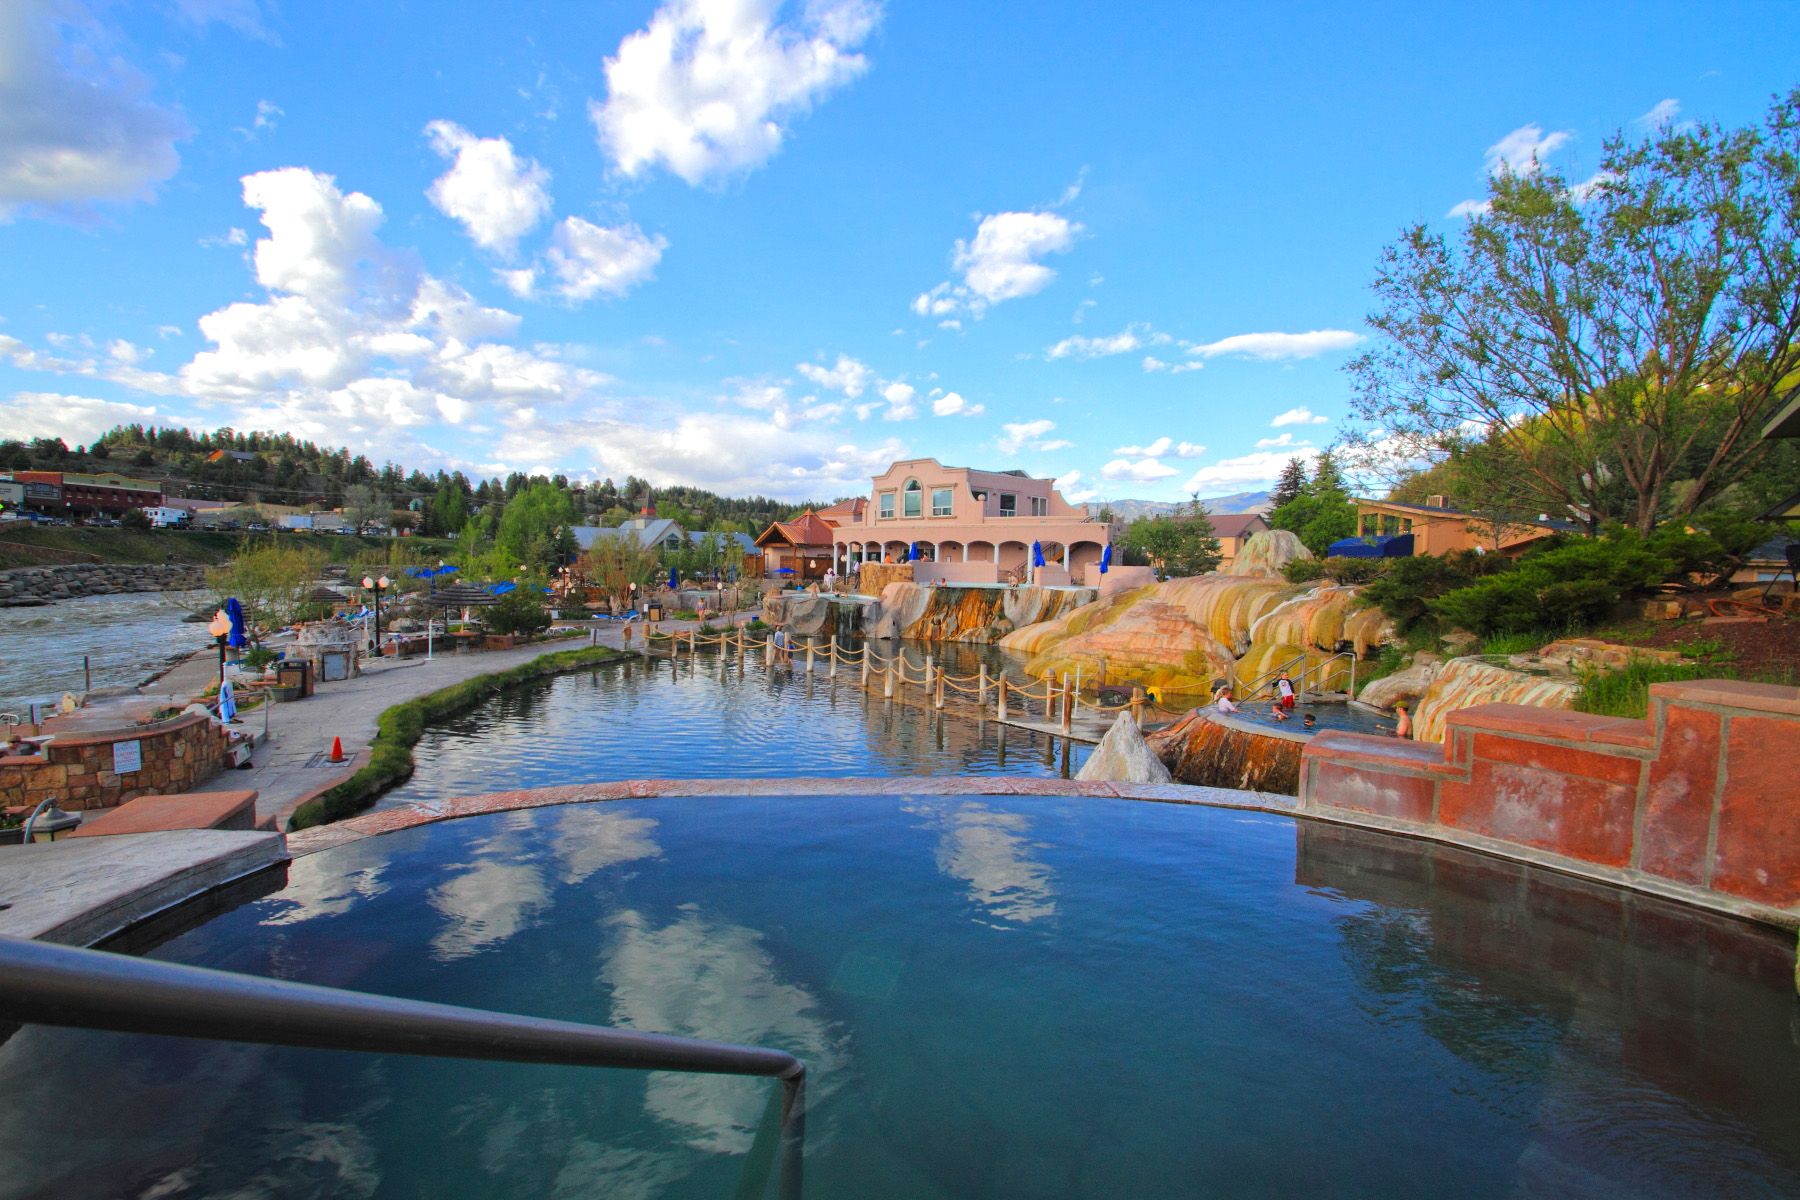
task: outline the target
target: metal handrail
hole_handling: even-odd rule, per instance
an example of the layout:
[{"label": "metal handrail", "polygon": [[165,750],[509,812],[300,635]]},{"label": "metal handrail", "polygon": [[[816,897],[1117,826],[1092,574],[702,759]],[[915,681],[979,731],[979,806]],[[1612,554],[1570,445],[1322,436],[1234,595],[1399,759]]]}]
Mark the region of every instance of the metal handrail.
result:
[{"label": "metal handrail", "polygon": [[251,1043],[438,1057],[771,1077],[783,1083],[778,1179],[783,1200],[800,1200],[805,1122],[805,1064],[786,1051],[488,1011],[245,975],[0,935],[0,1018],[16,1022]]},{"label": "metal handrail", "polygon": [[[1307,666],[1307,655],[1303,653],[1255,678],[1244,690],[1245,701],[1252,699],[1261,691],[1265,681],[1278,676],[1298,664],[1301,669],[1295,680],[1297,691],[1302,697],[1305,693],[1305,680],[1309,674],[1316,674],[1322,682],[1325,669],[1340,658],[1348,658],[1350,662],[1350,678],[1348,695],[1354,697],[1357,656],[1350,651],[1338,651],[1315,665]],[[1322,687],[1314,690],[1323,691]]]}]

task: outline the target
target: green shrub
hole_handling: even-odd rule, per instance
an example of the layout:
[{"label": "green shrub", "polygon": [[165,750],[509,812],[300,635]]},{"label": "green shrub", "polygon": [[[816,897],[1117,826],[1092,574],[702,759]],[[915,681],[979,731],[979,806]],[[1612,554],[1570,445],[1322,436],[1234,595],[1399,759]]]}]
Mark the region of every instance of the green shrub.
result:
[{"label": "green shrub", "polygon": [[379,718],[377,735],[370,749],[370,761],[348,779],[294,810],[287,825],[290,831],[341,821],[366,809],[385,791],[408,779],[414,770],[412,750],[430,722],[461,712],[500,692],[540,678],[590,668],[630,657],[607,646],[548,653],[511,669],[472,678],[386,709]]},{"label": "green shrub", "polygon": [[279,657],[278,652],[260,645],[252,647],[243,654],[242,659],[244,666],[253,671],[260,671],[273,662]]},{"label": "green shrub", "polygon": [[1325,560],[1316,558],[1293,559],[1280,568],[1285,579],[1290,583],[1301,584],[1313,582],[1325,576],[1326,572]]},{"label": "green shrub", "polygon": [[1719,677],[1727,673],[1717,667],[1694,663],[1663,663],[1634,658],[1626,667],[1611,671],[1593,669],[1580,671],[1581,689],[1573,705],[1577,711],[1612,716],[1642,718],[1647,716],[1649,687],[1654,683]]},{"label": "green shrub", "polygon": [[1555,640],[1557,635],[1541,630],[1533,630],[1492,635],[1484,640],[1481,650],[1482,655],[1505,655],[1528,654]]},{"label": "green shrub", "polygon": [[1485,576],[1509,569],[1514,564],[1500,556],[1483,556],[1470,553],[1458,553],[1444,556],[1423,555],[1393,560],[1385,572],[1365,586],[1361,598],[1381,609],[1404,633],[1432,616],[1428,602],[1453,590],[1467,586]]},{"label": "green shrub", "polygon": [[520,587],[504,596],[496,603],[479,612],[481,623],[486,631],[496,634],[537,634],[548,628],[552,620],[541,595],[525,587]]}]

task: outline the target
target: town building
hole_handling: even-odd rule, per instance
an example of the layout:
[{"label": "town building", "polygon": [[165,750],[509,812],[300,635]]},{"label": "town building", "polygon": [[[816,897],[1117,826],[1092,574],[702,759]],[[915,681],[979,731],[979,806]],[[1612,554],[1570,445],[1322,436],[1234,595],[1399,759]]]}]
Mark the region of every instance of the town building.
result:
[{"label": "town building", "polygon": [[841,574],[854,571],[862,562],[911,560],[919,563],[914,576],[919,582],[982,583],[1023,581],[1030,577],[1034,544],[1040,548],[1047,567],[1037,574],[1042,583],[1079,582],[1097,571],[1099,560],[1116,532],[1112,524],[1090,517],[1084,508],[1065,502],[1050,479],[1035,479],[1018,470],[996,471],[944,466],[931,457],[897,462],[874,480],[860,520],[847,520],[829,533],[829,557]]},{"label": "town building", "polygon": [[809,508],[793,521],[772,523],[754,542],[762,555],[764,574],[791,575],[800,582],[822,578],[833,562],[836,527]]},{"label": "town building", "polygon": [[1510,521],[1498,524],[1477,514],[1450,508],[1444,496],[1433,495],[1424,506],[1369,499],[1357,499],[1358,537],[1368,541],[1411,534],[1413,555],[1437,555],[1476,550],[1516,554],[1537,541],[1563,533],[1578,532],[1576,523],[1542,516],[1535,520]]},{"label": "town building", "polygon": [[1245,542],[1254,534],[1268,531],[1272,528],[1263,514],[1253,513],[1208,515],[1220,547],[1221,559],[1218,570],[1228,571]]},{"label": "town building", "polygon": [[655,517],[650,509],[649,514],[630,518],[615,527],[575,526],[570,530],[580,550],[590,550],[598,541],[628,537],[634,539],[640,547],[655,547],[661,550],[679,550],[687,541],[687,535],[674,520]]},{"label": "town building", "polygon": [[131,510],[158,507],[164,502],[161,483],[137,479],[112,472],[90,473],[70,473],[50,471],[13,471],[8,478],[22,487],[24,507],[50,516],[81,518],[100,516],[118,517]]}]

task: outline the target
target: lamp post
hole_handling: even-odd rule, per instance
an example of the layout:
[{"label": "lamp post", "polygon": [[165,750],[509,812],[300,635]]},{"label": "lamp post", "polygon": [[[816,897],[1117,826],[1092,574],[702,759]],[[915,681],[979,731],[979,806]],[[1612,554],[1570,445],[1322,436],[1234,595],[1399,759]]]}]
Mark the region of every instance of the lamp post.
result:
[{"label": "lamp post", "polygon": [[223,609],[218,609],[208,626],[208,631],[215,639],[219,654],[219,678],[222,684],[225,676],[225,666],[227,639],[231,629],[231,621]]},{"label": "lamp post", "polygon": [[372,589],[374,597],[374,631],[375,653],[380,656],[381,616],[381,593],[391,585],[389,579],[384,575],[376,579],[365,576],[362,582],[365,589]]}]

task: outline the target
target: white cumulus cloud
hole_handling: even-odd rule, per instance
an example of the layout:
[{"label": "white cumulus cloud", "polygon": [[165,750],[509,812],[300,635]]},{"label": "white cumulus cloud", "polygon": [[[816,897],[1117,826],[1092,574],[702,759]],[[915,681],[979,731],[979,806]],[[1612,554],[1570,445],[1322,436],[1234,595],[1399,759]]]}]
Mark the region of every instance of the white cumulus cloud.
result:
[{"label": "white cumulus cloud", "polygon": [[1292,454],[1291,450],[1261,450],[1241,456],[1225,459],[1197,471],[1186,483],[1183,490],[1189,493],[1215,494],[1222,491],[1240,490],[1273,483]]},{"label": "white cumulus cloud", "polygon": [[1051,346],[1046,352],[1046,357],[1053,360],[1068,357],[1085,359],[1131,353],[1145,344],[1135,332],[1127,330],[1114,335],[1091,337],[1076,335],[1066,338]]},{"label": "white cumulus cloud", "polygon": [[452,121],[434,120],[425,129],[434,151],[451,162],[450,168],[430,185],[426,195],[437,209],[462,224],[471,239],[484,249],[511,257],[520,238],[531,231],[551,211],[550,173],[532,159],[520,157],[505,137],[480,138]]},{"label": "white cumulus cloud", "polygon": [[1100,473],[1105,479],[1144,483],[1154,482],[1175,475],[1178,471],[1154,457],[1145,457],[1134,459],[1121,457],[1108,462],[1101,469]]},{"label": "white cumulus cloud", "polygon": [[1492,174],[1503,169],[1520,174],[1530,174],[1538,170],[1544,159],[1568,142],[1572,135],[1567,131],[1554,131],[1546,134],[1539,124],[1529,123],[1510,132],[1487,149],[1485,163],[1487,173]]},{"label": "white cumulus cloud", "polygon": [[618,298],[652,277],[668,243],[662,235],[647,236],[633,223],[606,228],[571,215],[557,225],[546,258],[556,281],[555,292],[565,299],[579,303],[601,293]]},{"label": "white cumulus cloud", "polygon": [[1311,358],[1323,353],[1352,348],[1363,339],[1352,331],[1327,329],[1300,333],[1264,332],[1234,335],[1213,342],[1190,345],[1186,350],[1191,355],[1204,358],[1234,355],[1270,360]]},{"label": "white cumulus cloud", "polygon": [[1314,414],[1305,406],[1299,406],[1287,410],[1275,416],[1270,423],[1271,427],[1278,428],[1294,425],[1316,425],[1329,423],[1329,417]]},{"label": "white cumulus cloud", "polygon": [[1159,457],[1167,453],[1172,447],[1174,443],[1171,437],[1163,436],[1148,444],[1141,446],[1133,445],[1116,448],[1113,453],[1122,456],[1136,456]]},{"label": "white cumulus cloud", "polygon": [[1056,429],[1056,423],[1048,419],[1037,419],[1032,421],[1002,424],[1002,434],[996,441],[996,447],[1003,455],[1013,455],[1023,451],[1046,452],[1069,447],[1073,444],[1065,439],[1052,439],[1047,436]]},{"label": "white cumulus cloud", "polygon": [[114,54],[98,21],[74,0],[8,0],[0,5],[0,220],[8,219],[24,206],[79,214],[98,202],[147,199],[179,166],[176,144],[192,132],[180,113],[152,101],[150,80]]},{"label": "white cumulus cloud", "polygon": [[982,404],[970,404],[957,392],[949,392],[933,401],[932,408],[936,416],[953,416],[957,415],[969,417],[979,416],[986,410]]},{"label": "white cumulus cloud", "polygon": [[622,174],[633,178],[660,164],[691,185],[756,168],[777,152],[789,126],[823,95],[857,77],[867,68],[867,60],[855,51],[877,24],[882,10],[873,0],[813,0],[793,24],[776,23],[777,0],[667,0],[645,28],[627,36],[605,66],[607,97],[588,106],[602,145]]},{"label": "white cumulus cloud", "polygon": [[[813,363],[797,364],[796,369],[801,375],[821,388],[841,393],[850,399],[857,399],[874,382],[875,373],[868,365],[840,352],[835,363],[829,367]],[[907,388],[907,398],[910,399],[911,389]]]},{"label": "white cumulus cloud", "polygon": [[1053,480],[1056,489],[1070,504],[1080,504],[1093,499],[1099,495],[1099,490],[1086,482],[1083,472],[1077,469],[1069,471]]},{"label": "white cumulus cloud", "polygon": [[956,241],[951,264],[961,275],[961,282],[945,281],[915,298],[911,308],[920,316],[941,317],[962,314],[979,318],[991,305],[1040,292],[1056,278],[1056,272],[1039,260],[1049,254],[1067,252],[1083,227],[1053,212],[1019,211],[982,216],[973,239]]},{"label": "white cumulus cloud", "polygon": [[23,440],[39,437],[60,438],[69,446],[89,443],[117,424],[152,423],[158,420],[158,409],[153,407],[60,393],[22,391],[13,393],[7,403],[0,405],[0,437]]}]

